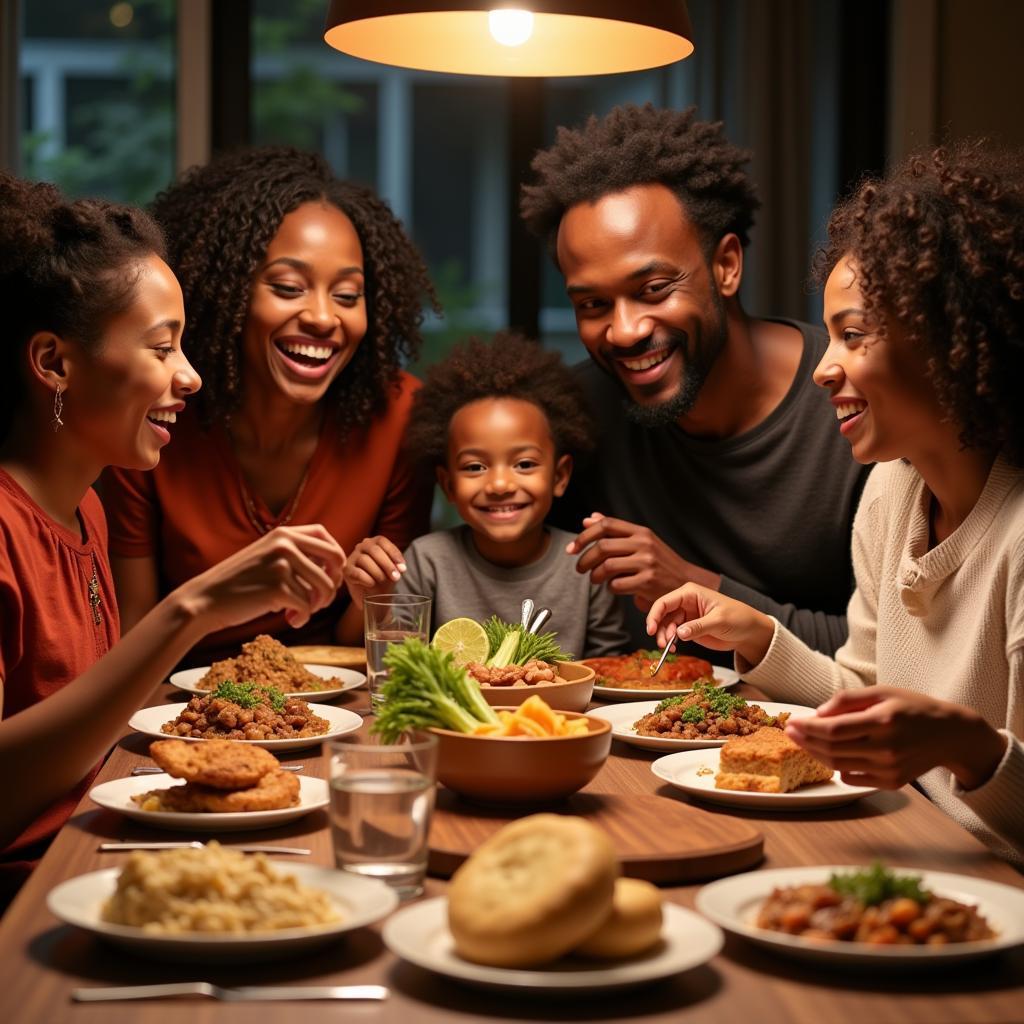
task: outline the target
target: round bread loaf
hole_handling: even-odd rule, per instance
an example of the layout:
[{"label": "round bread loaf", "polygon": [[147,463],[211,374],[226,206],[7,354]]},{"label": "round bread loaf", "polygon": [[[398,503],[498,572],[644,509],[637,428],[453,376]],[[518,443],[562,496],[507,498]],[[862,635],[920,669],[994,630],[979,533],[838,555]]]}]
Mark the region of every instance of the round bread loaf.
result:
[{"label": "round bread loaf", "polygon": [[656,887],[647,881],[622,877],[616,880],[611,912],[592,935],[575,947],[574,952],[584,956],[602,959],[620,959],[636,955],[652,947],[659,941],[662,927],[662,898]]},{"label": "round bread loaf", "polygon": [[455,872],[449,892],[449,925],[458,953],[467,960],[488,965],[514,968],[535,966],[559,958],[589,936],[608,915],[619,865],[612,843],[602,831],[582,819],[553,814],[537,814],[511,823],[489,839]]}]

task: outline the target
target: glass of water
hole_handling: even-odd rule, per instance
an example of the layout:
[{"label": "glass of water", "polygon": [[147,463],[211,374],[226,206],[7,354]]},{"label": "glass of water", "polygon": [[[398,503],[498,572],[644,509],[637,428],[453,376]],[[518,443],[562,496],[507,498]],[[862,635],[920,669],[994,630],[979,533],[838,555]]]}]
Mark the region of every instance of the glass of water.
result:
[{"label": "glass of water", "polygon": [[431,598],[419,595],[393,594],[366,598],[364,602],[364,629],[368,682],[371,710],[376,712],[381,702],[380,689],[386,681],[388,673],[383,658],[389,646],[413,637],[428,642],[431,616]]},{"label": "glass of water", "polygon": [[386,882],[404,899],[422,893],[428,855],[428,837],[436,790],[437,738],[427,733],[412,733],[404,742],[385,744],[333,740],[325,744],[329,755],[330,819],[336,867]]}]

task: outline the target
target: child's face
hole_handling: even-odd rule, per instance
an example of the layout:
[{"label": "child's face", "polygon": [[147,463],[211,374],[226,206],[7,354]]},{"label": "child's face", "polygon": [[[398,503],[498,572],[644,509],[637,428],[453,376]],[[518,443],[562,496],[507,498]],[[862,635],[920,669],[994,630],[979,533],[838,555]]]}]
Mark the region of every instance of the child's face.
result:
[{"label": "child's face", "polygon": [[573,465],[568,454],[558,459],[546,415],[536,404],[520,399],[502,398],[478,400],[459,409],[449,425],[447,467],[438,469],[439,484],[462,518],[477,534],[496,544],[513,544],[539,532],[555,498],[565,492]]}]

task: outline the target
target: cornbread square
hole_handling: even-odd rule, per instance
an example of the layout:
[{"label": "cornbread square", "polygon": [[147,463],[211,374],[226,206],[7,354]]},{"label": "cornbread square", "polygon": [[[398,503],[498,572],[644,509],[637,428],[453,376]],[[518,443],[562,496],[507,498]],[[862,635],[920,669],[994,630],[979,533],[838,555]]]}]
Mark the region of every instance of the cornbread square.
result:
[{"label": "cornbread square", "polygon": [[721,749],[719,771],[715,779],[716,788],[753,792],[784,793],[810,783],[828,781],[832,776],[832,770],[806,752],[780,729],[764,727],[749,735],[730,738]]}]

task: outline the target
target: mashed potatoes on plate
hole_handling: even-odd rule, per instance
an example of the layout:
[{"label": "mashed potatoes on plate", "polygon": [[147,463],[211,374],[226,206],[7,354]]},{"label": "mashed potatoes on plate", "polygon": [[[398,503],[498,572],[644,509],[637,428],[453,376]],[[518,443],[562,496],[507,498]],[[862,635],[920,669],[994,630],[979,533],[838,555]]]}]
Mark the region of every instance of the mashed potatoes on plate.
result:
[{"label": "mashed potatoes on plate", "polygon": [[155,934],[178,934],[192,932],[246,933],[319,926],[338,922],[339,914],[326,893],[303,885],[293,876],[278,870],[263,854],[245,855],[212,841],[203,848],[132,853],[121,872],[114,894],[105,902],[100,915],[105,922],[138,927]]}]

